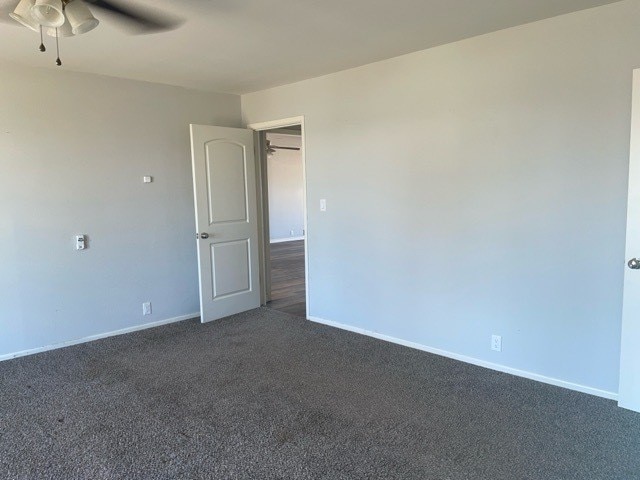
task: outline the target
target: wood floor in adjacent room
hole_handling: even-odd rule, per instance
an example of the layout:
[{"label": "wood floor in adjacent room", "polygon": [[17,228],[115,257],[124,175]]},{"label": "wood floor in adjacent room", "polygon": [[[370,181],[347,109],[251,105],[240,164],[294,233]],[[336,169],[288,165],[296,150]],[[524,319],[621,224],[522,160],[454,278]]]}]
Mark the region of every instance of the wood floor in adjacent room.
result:
[{"label": "wood floor in adjacent room", "polygon": [[270,308],[287,313],[306,318],[306,296],[305,275],[304,240],[271,244],[271,301],[266,305]]}]

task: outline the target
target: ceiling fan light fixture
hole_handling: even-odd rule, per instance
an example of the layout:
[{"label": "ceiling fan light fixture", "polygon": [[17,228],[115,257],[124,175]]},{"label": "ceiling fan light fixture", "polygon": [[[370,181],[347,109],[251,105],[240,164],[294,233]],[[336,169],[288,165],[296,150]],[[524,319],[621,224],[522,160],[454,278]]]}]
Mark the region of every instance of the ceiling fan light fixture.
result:
[{"label": "ceiling fan light fixture", "polygon": [[98,26],[99,22],[91,13],[89,9],[82,0],[74,0],[69,2],[65,8],[66,17],[74,34],[78,35],[89,32]]},{"label": "ceiling fan light fixture", "polygon": [[14,12],[9,14],[10,17],[15,20],[21,24],[34,31],[39,31],[40,24],[35,20],[31,14],[31,10],[35,3],[35,0],[21,0],[15,9]]},{"label": "ceiling fan light fixture", "polygon": [[46,31],[47,35],[53,37],[68,37],[75,36],[71,26],[67,20],[62,27],[54,28],[49,27]]},{"label": "ceiling fan light fixture", "polygon": [[55,28],[62,27],[65,22],[65,17],[61,0],[36,0],[34,5],[31,8],[31,14],[35,21],[44,27],[51,27]]},{"label": "ceiling fan light fixture", "polygon": [[[55,38],[57,56],[56,63],[59,67],[63,64],[60,58],[60,38],[83,34],[95,29],[100,23],[92,14],[90,8],[94,7],[116,15],[120,20],[136,26],[136,33],[150,33],[170,30],[180,25],[182,21],[171,15],[158,13],[150,7],[141,9],[119,4],[121,0],[2,0],[15,7],[13,12],[8,15],[17,22],[38,33],[40,38],[39,52],[47,52],[44,43],[44,34]],[[7,10],[6,4],[0,11]]]}]

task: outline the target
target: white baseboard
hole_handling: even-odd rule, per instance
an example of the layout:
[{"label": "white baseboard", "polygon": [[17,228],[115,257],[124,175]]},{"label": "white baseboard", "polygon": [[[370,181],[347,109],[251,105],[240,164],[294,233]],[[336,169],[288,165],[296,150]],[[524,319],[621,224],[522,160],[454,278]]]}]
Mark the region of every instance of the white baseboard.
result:
[{"label": "white baseboard", "polygon": [[301,236],[297,237],[288,237],[276,239],[271,239],[270,242],[271,244],[288,242],[293,241],[305,240],[305,236]]},{"label": "white baseboard", "polygon": [[308,316],[308,320],[318,323],[356,333],[438,355],[482,367],[560,387],[612,400],[618,400],[618,393],[603,390],[554,378],[514,368],[435,348],[389,336],[365,329],[323,319],[318,317]]},{"label": "white baseboard", "polygon": [[[449,358],[493,370],[588,394],[612,400],[618,400],[618,393],[603,390],[554,378],[486,361],[401,339],[362,328],[344,324],[308,315],[308,320],[321,324],[356,333]],[[4,355],[0,355],[0,361],[3,361],[52,350],[142,330],[199,317],[199,312],[134,326],[56,344],[25,350]]]},{"label": "white baseboard", "polygon": [[157,321],[108,332],[85,337],[78,339],[31,349],[21,351],[4,355],[0,355],[0,361],[3,361],[25,356],[57,349],[110,337],[124,334],[142,330],[199,317],[200,313],[194,313]]}]

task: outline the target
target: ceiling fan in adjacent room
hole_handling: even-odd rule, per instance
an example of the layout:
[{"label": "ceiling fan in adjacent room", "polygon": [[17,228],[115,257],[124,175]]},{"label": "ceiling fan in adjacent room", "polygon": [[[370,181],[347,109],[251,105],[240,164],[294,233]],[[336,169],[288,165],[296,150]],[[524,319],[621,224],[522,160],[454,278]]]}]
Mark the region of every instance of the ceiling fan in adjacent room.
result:
[{"label": "ceiling fan in adjacent room", "polygon": [[59,53],[59,38],[75,36],[89,32],[98,26],[99,20],[95,18],[89,6],[113,15],[113,19],[127,27],[134,33],[152,33],[171,30],[183,23],[180,19],[150,7],[135,7],[128,5],[123,5],[113,0],[14,0],[4,4],[0,11],[0,17],[4,20],[7,16],[24,26],[40,34],[40,51],[45,53],[46,49],[44,44],[43,33],[56,38],[56,47],[58,54],[56,61],[57,66],[62,66]]},{"label": "ceiling fan in adjacent room", "polygon": [[275,154],[277,150],[292,150],[299,151],[302,149],[299,147],[294,147],[280,146],[272,145],[270,140],[266,140],[266,147],[267,153],[270,157],[271,156]]}]

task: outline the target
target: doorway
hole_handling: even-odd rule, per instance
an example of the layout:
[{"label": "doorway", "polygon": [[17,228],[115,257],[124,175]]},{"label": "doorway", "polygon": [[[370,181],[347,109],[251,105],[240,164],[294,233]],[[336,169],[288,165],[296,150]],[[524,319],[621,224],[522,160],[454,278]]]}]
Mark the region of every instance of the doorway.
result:
[{"label": "doorway", "polygon": [[[304,117],[249,125],[247,129],[190,124],[193,174],[201,322],[207,322],[256,308],[263,305],[306,318],[309,310],[307,219]],[[296,203],[295,214],[278,226],[269,219],[269,156],[275,156],[280,150],[297,156],[295,177],[302,179],[292,191],[274,199],[274,211],[278,200],[286,209]],[[300,202],[302,202],[302,219],[300,215]],[[270,233],[270,225],[274,231],[274,237]],[[275,248],[272,256],[271,240]]]},{"label": "doorway", "polygon": [[261,192],[260,196],[262,255],[263,288],[262,304],[270,308],[307,319],[308,305],[307,271],[306,186],[304,144],[304,128],[302,119],[292,119],[248,126],[258,132],[257,145]]}]

